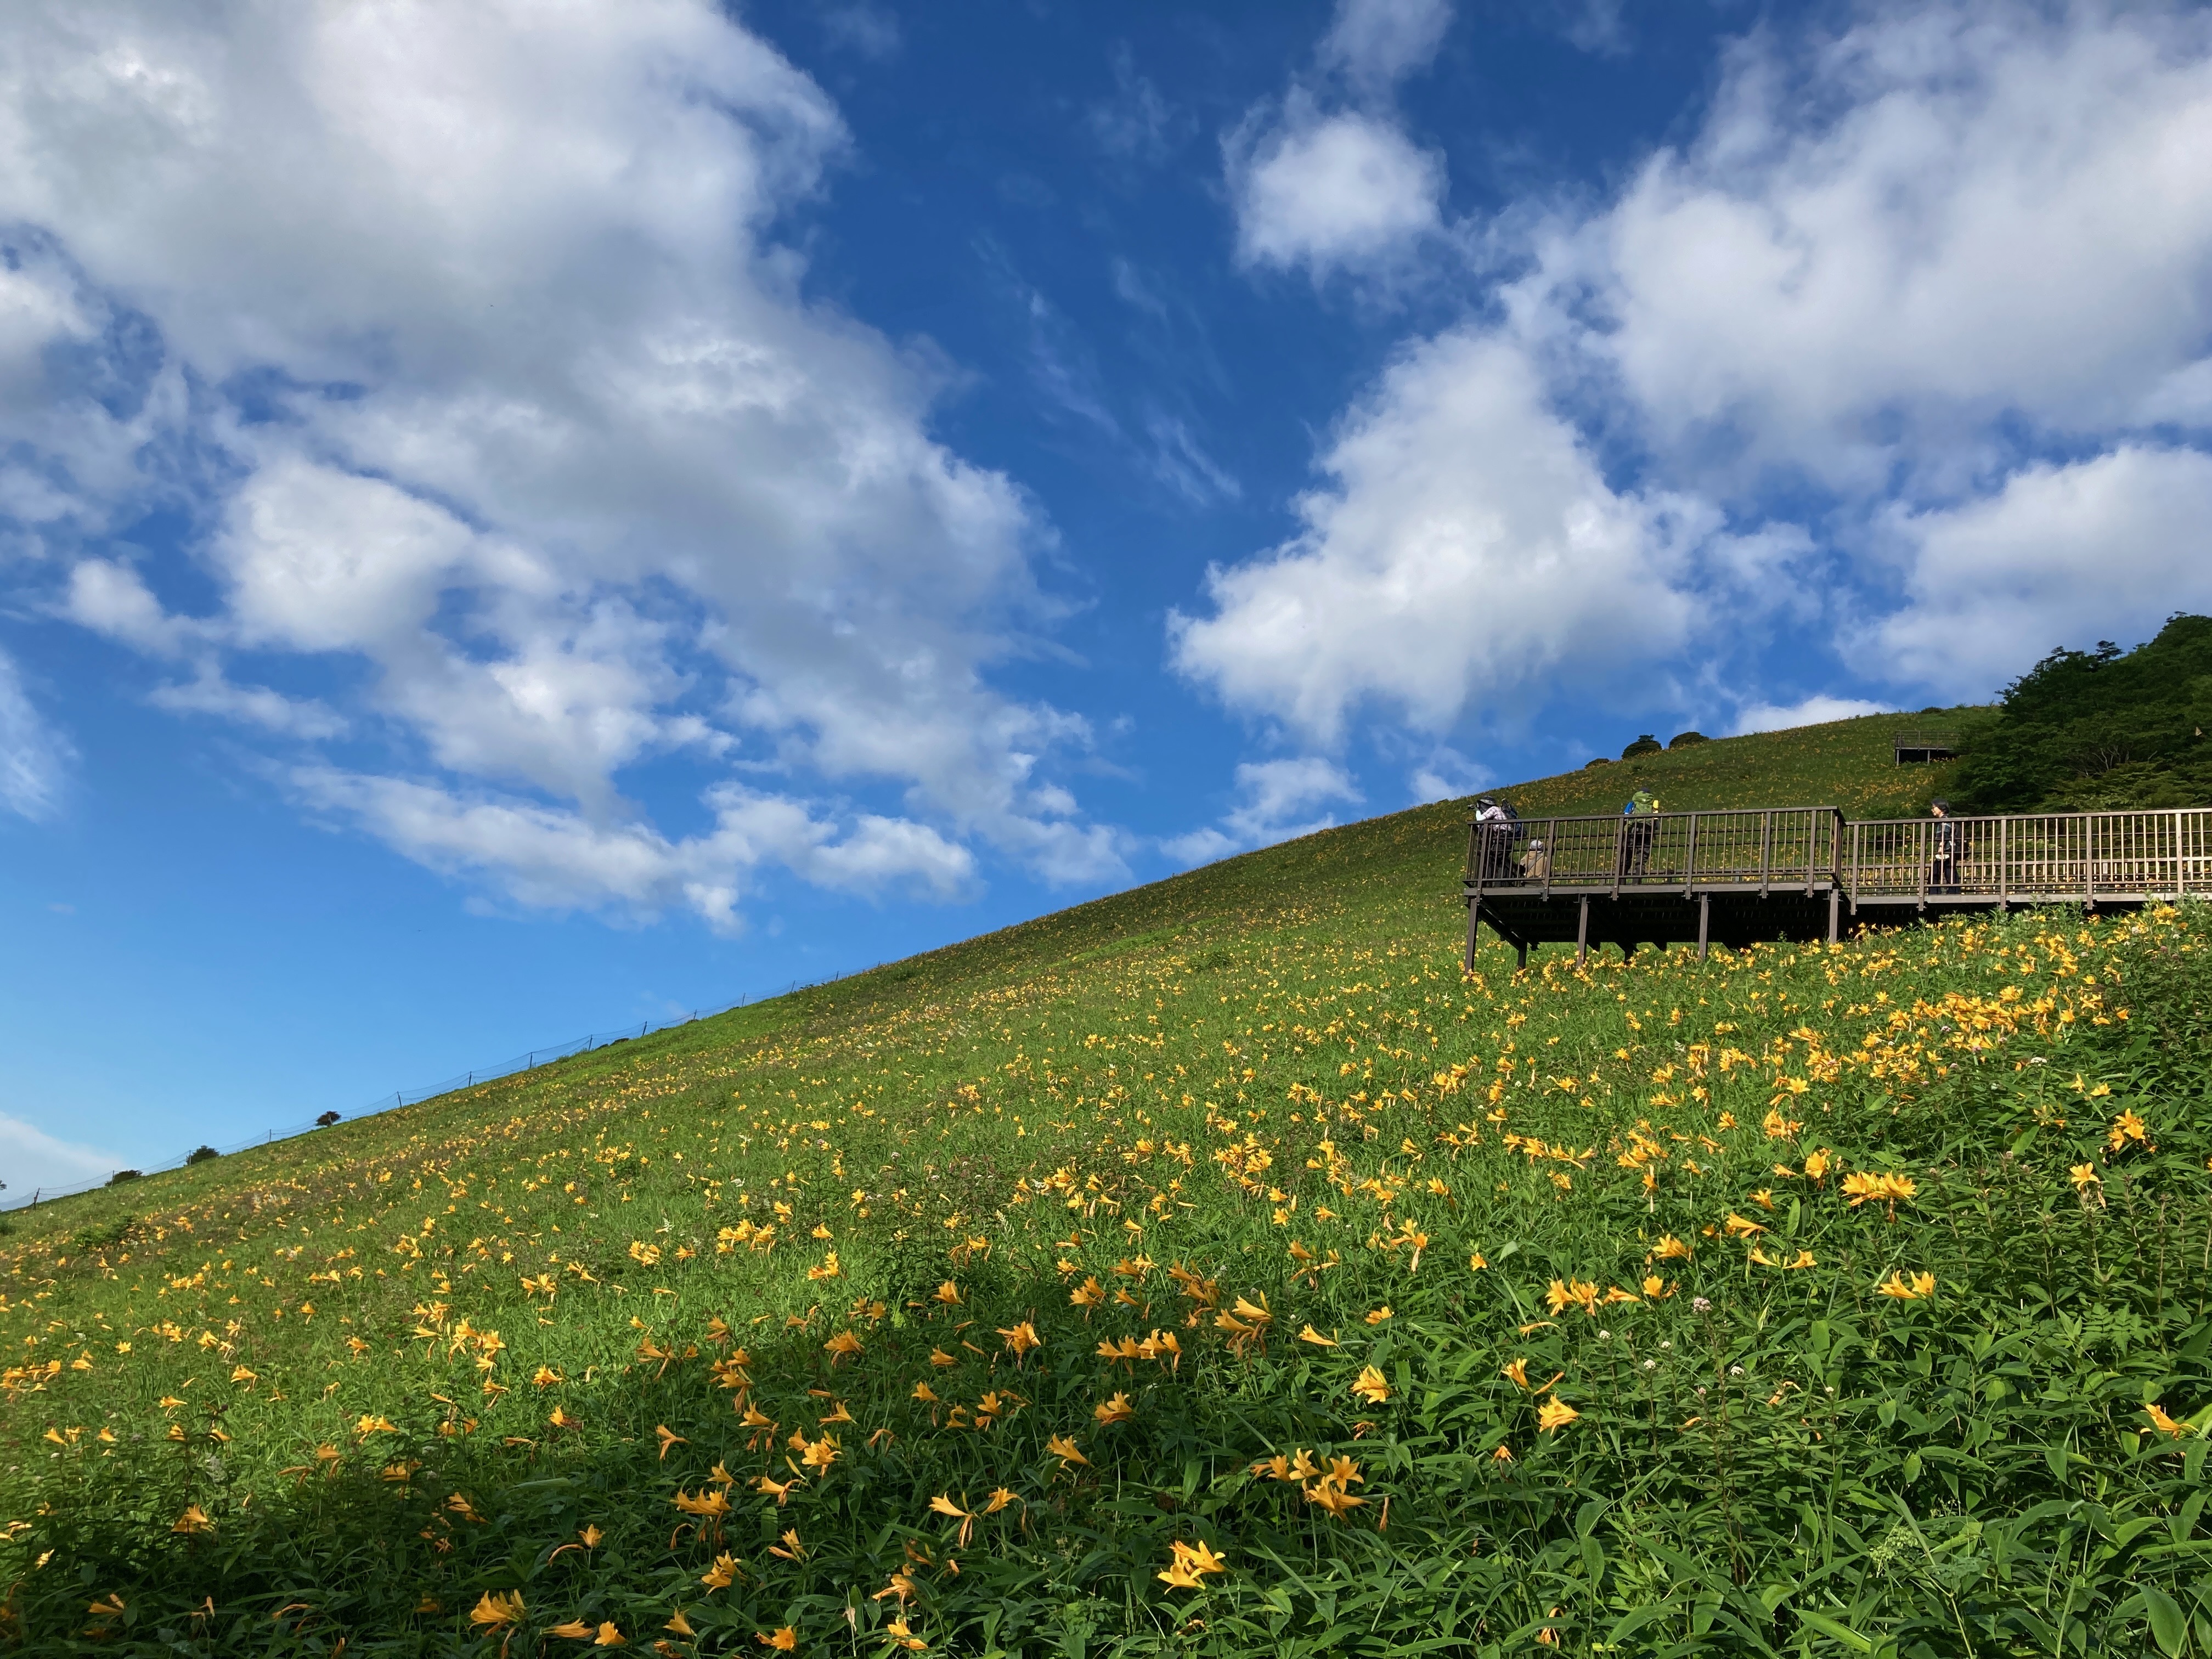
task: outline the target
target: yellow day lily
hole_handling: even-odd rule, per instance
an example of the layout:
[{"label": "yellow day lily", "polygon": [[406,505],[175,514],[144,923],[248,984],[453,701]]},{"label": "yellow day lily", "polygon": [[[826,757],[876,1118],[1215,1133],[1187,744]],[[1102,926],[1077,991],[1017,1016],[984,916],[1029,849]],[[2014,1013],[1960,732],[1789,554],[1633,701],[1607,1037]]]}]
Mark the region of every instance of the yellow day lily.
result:
[{"label": "yellow day lily", "polygon": [[717,1590],[726,1589],[733,1582],[738,1565],[733,1557],[726,1553],[719,1553],[708,1571],[701,1579],[702,1583],[710,1589]]},{"label": "yellow day lily", "polygon": [[793,1627],[787,1626],[778,1629],[772,1633],[757,1632],[757,1641],[775,1651],[788,1652],[794,1651],[798,1644],[797,1632]]},{"label": "yellow day lily", "polygon": [[498,1592],[486,1591],[469,1615],[471,1623],[489,1628],[518,1624],[525,1616],[524,1601],[519,1591]]},{"label": "yellow day lily", "polygon": [[1046,1448],[1048,1454],[1060,1459],[1064,1468],[1078,1465],[1088,1466],[1089,1461],[1079,1450],[1076,1442],[1069,1437],[1055,1434],[1048,1437]]},{"label": "yellow day lily", "polygon": [[1364,1368],[1351,1387],[1350,1392],[1374,1404],[1382,1404],[1390,1396],[1389,1385],[1381,1371],[1371,1364]]},{"label": "yellow day lily", "polygon": [[1538,1412],[1539,1428],[1545,1432],[1553,1432],[1577,1419],[1581,1414],[1576,1409],[1554,1397],[1545,1401]]},{"label": "yellow day lily", "polygon": [[1094,1407],[1094,1416],[1102,1427],[1134,1419],[1135,1413],[1125,1393],[1116,1391],[1109,1401]]}]

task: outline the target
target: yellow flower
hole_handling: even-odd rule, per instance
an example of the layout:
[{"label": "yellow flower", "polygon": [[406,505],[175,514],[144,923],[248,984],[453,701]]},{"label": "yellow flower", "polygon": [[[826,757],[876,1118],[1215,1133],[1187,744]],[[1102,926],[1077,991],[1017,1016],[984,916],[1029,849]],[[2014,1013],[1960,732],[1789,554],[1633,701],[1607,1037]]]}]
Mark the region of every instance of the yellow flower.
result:
[{"label": "yellow flower", "polygon": [[1547,1432],[1553,1432],[1577,1419],[1580,1414],[1576,1409],[1555,1397],[1545,1401],[1539,1410],[1538,1419],[1540,1429]]},{"label": "yellow flower", "polygon": [[939,1348],[933,1348],[930,1358],[933,1365],[939,1368],[946,1368],[957,1365],[959,1362],[957,1357]]},{"label": "yellow flower", "polygon": [[1364,1315],[1365,1322],[1371,1326],[1378,1325],[1389,1320],[1394,1316],[1393,1310],[1387,1304]]},{"label": "yellow flower", "polygon": [[1807,1154],[1803,1164],[1803,1172],[1807,1177],[1817,1182],[1824,1177],[1834,1163],[1833,1154],[1823,1150]]},{"label": "yellow flower", "polygon": [[1901,1273],[1893,1271],[1889,1279],[1877,1285],[1876,1289],[1879,1293],[1889,1297],[1903,1300],[1921,1299],[1932,1295],[1936,1287],[1934,1274],[1923,1273],[1914,1274],[1909,1283]]},{"label": "yellow flower", "polygon": [[757,1640],[774,1650],[787,1652],[794,1651],[798,1644],[797,1632],[793,1627],[787,1626],[778,1629],[772,1633],[757,1632]]},{"label": "yellow flower", "polygon": [[1763,1225],[1730,1212],[1723,1224],[1724,1230],[1729,1237],[1750,1237],[1767,1231]]},{"label": "yellow flower", "polygon": [[525,1617],[525,1606],[519,1591],[499,1593],[487,1591],[468,1616],[472,1624],[487,1627],[498,1627],[519,1623]]},{"label": "yellow flower", "polygon": [[702,1576],[701,1583],[711,1589],[726,1589],[735,1578],[738,1565],[734,1558],[726,1553],[720,1553],[708,1573]]},{"label": "yellow flower", "polygon": [[1662,1234],[1650,1253],[1653,1259],[1660,1261],[1690,1258],[1692,1254],[1692,1248],[1671,1234]]},{"label": "yellow flower", "polygon": [[2172,1418],[2158,1403],[2148,1403],[2142,1407],[2159,1431],[2176,1437],[2192,1431],[2192,1425],[2185,1421]]},{"label": "yellow flower", "polygon": [[173,1533],[189,1534],[213,1531],[215,1524],[197,1503],[188,1506],[173,1527]]},{"label": "yellow flower", "polygon": [[2102,1184],[2094,1163],[2085,1163],[2069,1167],[2069,1176],[2077,1191],[2084,1190],[2092,1184]]},{"label": "yellow flower", "polygon": [[1350,1392],[1374,1404],[1382,1404],[1390,1396],[1390,1388],[1382,1372],[1371,1364],[1364,1367],[1351,1387]]},{"label": "yellow flower", "polygon": [[2122,1112],[2114,1121],[2108,1132],[2108,1146],[2114,1151],[2119,1151],[2130,1140],[2139,1143],[2146,1142],[2148,1129],[2145,1121],[2132,1110],[2129,1109]]},{"label": "yellow flower", "polygon": [[1109,1401],[1094,1407],[1094,1417],[1102,1426],[1132,1420],[1136,1413],[1124,1392],[1115,1392]]},{"label": "yellow flower", "polygon": [[669,1451],[674,1445],[690,1443],[685,1438],[677,1435],[665,1425],[657,1425],[655,1431],[659,1442],[659,1459],[664,1462]]},{"label": "yellow flower", "polygon": [[1794,1258],[1785,1264],[1786,1268],[1792,1271],[1810,1268],[1817,1266],[1817,1260],[1809,1250],[1801,1249]]},{"label": "yellow flower", "polygon": [[1225,1572],[1225,1561],[1202,1542],[1195,1545],[1176,1540],[1170,1545],[1172,1554],[1169,1568],[1155,1576],[1171,1588],[1196,1589],[1201,1586],[1202,1576]]},{"label": "yellow flower", "polygon": [[941,1283],[931,1298],[945,1305],[959,1305],[961,1299],[957,1284],[949,1279]]},{"label": "yellow flower", "polygon": [[1525,1358],[1517,1358],[1502,1369],[1502,1375],[1512,1381],[1523,1390],[1528,1388]]},{"label": "yellow flower", "polygon": [[1006,1344],[1019,1358],[1032,1349],[1042,1346],[1042,1341],[1030,1322],[1024,1321],[1010,1328],[1000,1328],[998,1333],[1006,1340]]},{"label": "yellow flower", "polygon": [[547,1634],[574,1639],[587,1638],[594,1635],[594,1626],[581,1620],[572,1620],[550,1627]]},{"label": "yellow flower", "polygon": [[1318,1333],[1311,1324],[1308,1323],[1302,1328],[1297,1340],[1322,1347],[1333,1347],[1338,1346],[1334,1340],[1326,1337]]},{"label": "yellow flower", "polygon": [[689,1637],[696,1634],[694,1628],[690,1626],[679,1607],[663,1628],[678,1635]]},{"label": "yellow flower", "polygon": [[859,1355],[863,1350],[863,1344],[854,1331],[848,1329],[836,1334],[823,1344],[823,1351],[831,1354],[833,1365],[840,1362],[845,1357]]},{"label": "yellow flower", "polygon": [[1492,1455],[1492,1461],[1500,1463],[1506,1463],[1513,1461],[1514,1455],[1509,1445],[1502,1443],[1496,1448]]},{"label": "yellow flower", "polygon": [[1047,1443],[1047,1452],[1060,1460],[1063,1468],[1081,1465],[1088,1466],[1089,1461],[1079,1450],[1076,1442],[1069,1437],[1056,1434],[1049,1437]]},{"label": "yellow flower", "polygon": [[1671,1297],[1674,1293],[1674,1288],[1661,1275],[1650,1274],[1643,1279],[1641,1289],[1645,1298],[1649,1300],[1659,1300]]}]

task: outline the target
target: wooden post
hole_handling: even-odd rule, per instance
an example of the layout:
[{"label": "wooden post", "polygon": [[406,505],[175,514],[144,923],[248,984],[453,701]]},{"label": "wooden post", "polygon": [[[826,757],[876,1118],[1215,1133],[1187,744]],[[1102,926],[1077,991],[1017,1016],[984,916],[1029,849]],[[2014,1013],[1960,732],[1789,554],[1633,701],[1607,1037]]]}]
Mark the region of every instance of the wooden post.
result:
[{"label": "wooden post", "polygon": [[1840,889],[1832,886],[1829,896],[1827,933],[1827,942],[1832,945],[1838,942],[1839,928]]},{"label": "wooden post", "polygon": [[1463,966],[1465,970],[1470,972],[1474,969],[1477,946],[1477,933],[1479,919],[1480,896],[1474,896],[1468,900],[1468,919]]},{"label": "wooden post", "polygon": [[1707,957],[1711,894],[1699,896],[1699,909],[1697,943],[1698,959],[1702,962]]},{"label": "wooden post", "polygon": [[1588,951],[1587,941],[1589,906],[1589,898],[1586,895],[1579,900],[1578,921],[1577,941],[1577,965],[1579,969],[1586,964]]}]

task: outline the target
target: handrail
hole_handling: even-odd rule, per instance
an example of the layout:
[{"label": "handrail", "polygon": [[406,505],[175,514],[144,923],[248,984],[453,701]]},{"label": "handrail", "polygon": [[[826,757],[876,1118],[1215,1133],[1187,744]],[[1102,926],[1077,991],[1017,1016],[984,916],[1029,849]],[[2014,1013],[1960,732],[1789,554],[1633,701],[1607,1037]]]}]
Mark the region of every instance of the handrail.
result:
[{"label": "handrail", "polygon": [[1702,890],[1771,893],[1778,876],[1794,889],[1801,866],[1808,897],[1825,887],[1851,904],[1911,903],[1920,908],[1951,902],[2131,902],[2212,893],[2212,807],[1848,821],[1833,805],[1532,818],[1509,826],[1470,823],[1465,882],[1470,898],[1494,892],[1620,896],[1668,889],[1688,899]]}]

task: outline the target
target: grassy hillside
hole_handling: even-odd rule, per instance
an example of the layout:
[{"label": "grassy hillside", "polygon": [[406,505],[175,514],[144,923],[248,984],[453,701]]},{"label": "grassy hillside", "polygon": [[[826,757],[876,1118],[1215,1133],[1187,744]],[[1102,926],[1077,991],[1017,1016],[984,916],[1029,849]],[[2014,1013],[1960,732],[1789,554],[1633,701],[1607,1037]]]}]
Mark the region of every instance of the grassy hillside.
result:
[{"label": "grassy hillside", "polygon": [[[2212,1256],[2203,918],[2032,916],[1753,952],[1513,970],[1502,949],[1459,972],[1461,807],[1446,804],[1325,833],[853,979],[408,1109],[15,1217],[0,1260],[3,1629],[35,1652],[538,1654],[624,1644],[671,1653],[1657,1652],[2177,1652],[2212,1635],[2197,1596]],[[1632,769],[1674,805],[1832,799],[1909,810],[1931,778],[1889,768],[1887,731],[1857,721],[1679,752],[1515,793],[1525,811],[1613,805]]]}]

